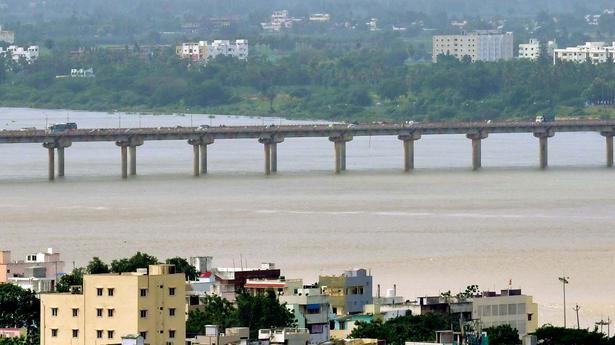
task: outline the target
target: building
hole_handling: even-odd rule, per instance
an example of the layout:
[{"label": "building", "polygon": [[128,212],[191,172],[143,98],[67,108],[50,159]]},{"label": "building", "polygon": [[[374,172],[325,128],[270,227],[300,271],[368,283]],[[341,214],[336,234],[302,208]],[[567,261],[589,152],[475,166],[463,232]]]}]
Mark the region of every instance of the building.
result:
[{"label": "building", "polygon": [[240,39],[233,42],[226,40],[214,40],[210,45],[207,41],[191,42],[183,43],[176,47],[176,54],[182,59],[186,59],[192,62],[201,62],[206,63],[209,59],[214,59],[219,56],[230,56],[242,60],[247,60],[249,53],[249,45],[248,40]]},{"label": "building", "polygon": [[258,340],[261,341],[267,342],[272,345],[307,345],[309,342],[309,334],[306,329],[296,328],[285,328],[281,329],[260,329],[258,335]]},{"label": "building", "polygon": [[[518,57],[521,59],[537,60],[540,56],[542,52],[542,43],[537,39],[530,39],[529,43],[519,44],[519,53]],[[557,45],[555,41],[547,41],[546,52],[548,56],[553,56],[554,50],[557,49]]]},{"label": "building", "polygon": [[218,325],[205,325],[205,335],[198,335],[194,338],[187,341],[193,345],[247,345],[249,340],[249,328],[245,327],[239,327],[227,328],[224,333],[220,332]]},{"label": "building", "polygon": [[481,30],[459,35],[437,35],[433,37],[433,44],[432,61],[436,63],[439,55],[449,55],[461,60],[467,56],[474,62],[479,61],[488,61],[509,60],[513,58],[513,32],[502,33],[496,30]]},{"label": "building", "polygon": [[1,25],[0,28],[0,42],[4,42],[6,43],[13,44],[15,39],[15,33],[12,31],[4,30]]},{"label": "building", "polygon": [[330,340],[330,321],[334,319],[329,299],[329,296],[323,295],[318,285],[303,285],[301,280],[301,285],[295,288],[286,290],[279,298],[280,303],[286,303],[287,308],[293,312],[299,328],[306,328],[309,332],[309,342],[313,344],[318,344]]},{"label": "building", "polygon": [[38,293],[54,291],[57,277],[63,274],[64,270],[64,262],[60,260],[60,253],[54,252],[52,248],[48,248],[47,252],[43,252],[27,255],[25,260],[11,261],[11,251],[0,251],[0,283],[11,283],[20,286],[25,289],[30,289]]},{"label": "building", "polygon": [[363,312],[364,306],[373,303],[372,288],[372,276],[368,274],[367,270],[363,269],[356,269],[345,272],[338,276],[319,276],[319,285],[323,295],[329,296],[333,313],[339,316],[350,314],[357,314]]},{"label": "building", "polygon": [[472,316],[474,320],[479,320],[482,328],[504,325],[508,325],[517,330],[521,337],[534,332],[538,326],[537,304],[533,302],[532,296],[523,295],[521,289],[507,289],[498,294],[494,292],[483,292],[482,296],[473,297],[473,303]]},{"label": "building", "polygon": [[167,345],[185,345],[185,277],[183,273],[175,273],[174,265],[152,265],[147,269],[140,269],[133,273],[85,275],[82,288],[74,293],[41,294],[40,345],[62,345],[119,344],[125,336],[140,335],[146,344]]},{"label": "building", "polygon": [[198,42],[187,42],[177,46],[176,49],[176,55],[182,59],[186,59],[194,62],[206,61],[209,55],[208,50],[208,45],[206,41],[200,41]]},{"label": "building", "polygon": [[296,21],[298,22],[302,20],[289,16],[288,10],[282,10],[278,11],[274,11],[271,16],[271,20],[268,22],[261,23],[261,28],[266,31],[272,32],[276,32],[280,31],[284,29],[291,29]]},{"label": "building", "polygon": [[589,62],[595,64],[610,62],[613,62],[615,55],[615,42],[613,42],[611,46],[607,46],[605,42],[587,42],[583,45],[580,45],[576,47],[569,47],[561,49],[555,49],[553,58],[555,63],[560,62],[571,62],[582,63]]},{"label": "building", "polygon": [[70,77],[73,78],[94,78],[95,74],[93,68],[83,69],[84,68],[80,68],[78,69],[71,69]]},{"label": "building", "polygon": [[330,20],[330,14],[328,13],[317,13],[309,16],[309,21],[314,22],[329,22]]},{"label": "building", "polygon": [[5,338],[16,338],[25,337],[27,334],[27,329],[25,328],[0,328],[0,339]]},{"label": "building", "polygon": [[369,22],[366,23],[367,28],[368,26],[369,31],[377,31],[379,30],[378,25],[378,19],[376,18],[371,18]]},{"label": "building", "polygon": [[10,57],[14,61],[18,63],[24,61],[27,63],[30,63],[38,59],[39,55],[39,46],[31,46],[27,48],[12,45],[5,49],[0,47],[0,55],[4,57]]},{"label": "building", "polygon": [[248,280],[276,280],[280,278],[280,270],[275,268],[275,264],[271,263],[262,263],[260,268],[247,268],[243,267],[239,268],[216,268],[212,270],[215,278],[215,282],[213,288],[213,293],[230,301],[234,302],[237,293],[243,289]]}]

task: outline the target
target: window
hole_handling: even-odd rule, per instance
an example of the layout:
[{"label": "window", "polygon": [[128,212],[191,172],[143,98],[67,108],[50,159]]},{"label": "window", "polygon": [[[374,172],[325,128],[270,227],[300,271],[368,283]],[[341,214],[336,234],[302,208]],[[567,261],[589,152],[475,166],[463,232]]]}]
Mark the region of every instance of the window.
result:
[{"label": "window", "polygon": [[114,309],[108,309],[108,317],[113,317],[114,315]]},{"label": "window", "polygon": [[175,290],[177,290],[173,287],[174,288],[169,288],[169,295],[174,296],[175,294]]},{"label": "window", "polygon": [[78,308],[74,308],[73,307],[72,312],[73,317],[78,317],[79,308],[78,310]]},{"label": "window", "polygon": [[104,338],[103,337],[103,331],[101,330],[97,330],[96,333],[98,339]]},{"label": "window", "polygon": [[142,297],[146,297],[147,295],[147,289],[140,289],[140,296]]},{"label": "window", "polygon": [[56,307],[52,308],[51,309],[51,315],[54,316],[58,316],[58,308]]},{"label": "window", "polygon": [[169,316],[175,316],[176,312],[176,309],[174,308],[170,308],[169,311]]},{"label": "window", "polygon": [[140,331],[140,335],[143,337],[144,341],[147,337],[147,333],[146,331],[142,331],[141,333]]},{"label": "window", "polygon": [[108,330],[107,332],[107,336],[110,340],[111,339],[114,337],[114,331],[112,330]]},{"label": "window", "polygon": [[79,330],[77,329],[73,329],[72,332],[72,337],[74,338],[78,338],[79,334]]},{"label": "window", "polygon": [[173,330],[169,330],[169,338],[175,338],[175,332],[177,331]]},{"label": "window", "polygon": [[58,329],[51,329],[51,336],[53,337],[57,337],[58,335]]},{"label": "window", "polygon": [[140,310],[140,317],[143,318],[147,318],[147,310]]},{"label": "window", "polygon": [[532,321],[532,318],[533,314],[532,313],[528,313],[527,316],[528,321]]},{"label": "window", "polygon": [[96,309],[97,317],[102,317],[103,315],[103,310],[102,308],[98,308]]},{"label": "window", "polygon": [[103,288],[97,288],[97,296],[103,296]]},{"label": "window", "polygon": [[108,288],[108,296],[112,297],[113,295],[114,297],[114,288]]}]

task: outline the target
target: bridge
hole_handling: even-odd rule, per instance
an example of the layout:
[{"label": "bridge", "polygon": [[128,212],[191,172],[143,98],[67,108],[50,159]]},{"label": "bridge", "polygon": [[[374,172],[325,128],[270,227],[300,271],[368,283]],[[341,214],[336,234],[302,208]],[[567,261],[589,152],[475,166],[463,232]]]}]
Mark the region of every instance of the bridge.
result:
[{"label": "bridge", "polygon": [[552,137],[558,132],[597,132],[606,138],[606,167],[613,167],[613,137],[615,133],[615,120],[568,120],[538,123],[530,121],[417,123],[394,124],[386,123],[353,125],[353,124],[258,126],[184,127],[81,129],[65,133],[54,133],[47,130],[0,130],[0,144],[39,143],[48,150],[48,180],[55,180],[57,164],[57,176],[61,177],[65,175],[64,159],[65,149],[71,147],[72,143],[91,142],[114,142],[120,149],[122,178],[137,174],[137,148],[147,141],[162,140],[186,140],[193,150],[193,176],[199,176],[207,173],[207,148],[217,140],[244,139],[254,139],[264,146],[264,171],[267,176],[277,172],[277,145],[283,142],[285,138],[318,137],[328,138],[333,144],[335,155],[335,173],[339,174],[346,170],[346,144],[356,136],[396,136],[403,144],[404,171],[409,172],[414,169],[414,142],[424,135],[463,134],[472,142],[472,167],[474,171],[481,168],[481,143],[489,134],[500,133],[530,133],[539,140],[539,164],[542,169],[546,169],[548,165],[548,138]]}]

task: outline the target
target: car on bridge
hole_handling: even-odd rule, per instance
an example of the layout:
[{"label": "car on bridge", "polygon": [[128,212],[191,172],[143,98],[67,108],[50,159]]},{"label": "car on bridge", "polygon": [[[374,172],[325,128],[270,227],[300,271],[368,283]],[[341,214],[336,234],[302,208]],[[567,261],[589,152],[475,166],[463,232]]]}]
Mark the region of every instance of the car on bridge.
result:
[{"label": "car on bridge", "polygon": [[49,126],[48,130],[52,133],[70,133],[75,132],[78,128],[77,123],[73,122],[70,122],[66,123],[59,123]]}]

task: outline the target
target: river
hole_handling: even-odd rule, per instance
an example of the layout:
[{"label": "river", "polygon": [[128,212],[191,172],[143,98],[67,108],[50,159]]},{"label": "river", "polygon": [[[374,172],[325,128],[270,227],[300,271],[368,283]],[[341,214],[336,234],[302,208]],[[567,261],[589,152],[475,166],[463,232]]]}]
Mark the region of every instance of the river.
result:
[{"label": "river", "polygon": [[[211,255],[219,266],[239,265],[240,255],[253,267],[261,262],[275,262],[288,278],[303,277],[307,283],[317,279],[318,274],[335,274],[352,267],[368,267],[383,290],[395,284],[406,298],[464,289],[468,284],[477,284],[483,289],[505,289],[512,278],[512,286],[534,296],[539,306],[539,323],[562,324],[562,287],[557,278],[563,274],[571,277],[567,290],[568,323],[572,324],[574,304],[579,303],[582,326],[589,326],[602,317],[615,316],[615,197],[615,171],[604,168],[604,138],[595,133],[561,133],[549,140],[550,169],[538,170],[538,140],[529,134],[495,134],[483,141],[483,171],[471,172],[471,141],[460,135],[425,136],[416,143],[416,172],[402,173],[402,143],[394,137],[355,138],[348,146],[348,172],[340,176],[333,175],[333,144],[324,138],[289,139],[278,146],[279,175],[268,177],[262,175],[263,147],[254,140],[219,140],[209,148],[209,176],[192,178],[191,147],[185,142],[147,142],[138,149],[138,177],[124,181],[120,180],[119,149],[112,143],[75,143],[66,152],[66,178],[49,184],[46,180],[47,153],[40,144],[0,145],[0,248],[12,250],[15,257],[52,247],[61,252],[69,266],[85,264],[94,255],[106,260],[133,255],[138,249],[163,258],[174,256]],[[293,123],[285,120],[218,116],[161,116],[22,109],[0,109],[0,128],[43,127],[47,123],[73,120],[83,127],[142,127],[175,125]]]}]

